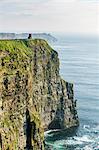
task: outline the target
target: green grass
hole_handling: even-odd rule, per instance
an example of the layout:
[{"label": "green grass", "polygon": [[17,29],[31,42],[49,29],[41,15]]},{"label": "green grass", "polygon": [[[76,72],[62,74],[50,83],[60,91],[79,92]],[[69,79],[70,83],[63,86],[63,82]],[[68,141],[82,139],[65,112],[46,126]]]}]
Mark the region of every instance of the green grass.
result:
[{"label": "green grass", "polygon": [[51,54],[50,53],[54,50],[48,45],[48,44],[45,40],[39,39],[33,39],[35,40],[29,39],[16,39],[12,40],[0,40],[0,63],[1,65],[3,60],[4,66],[4,67],[0,69],[1,71],[1,69],[5,69],[8,74],[12,74],[17,71],[15,70],[20,70],[22,72],[26,71],[26,70],[25,66],[30,68],[30,61],[34,59],[33,58],[35,49],[36,47],[38,51],[37,52],[37,57],[39,62],[41,60],[39,59],[43,53],[42,48],[45,51],[46,55],[46,56]]}]

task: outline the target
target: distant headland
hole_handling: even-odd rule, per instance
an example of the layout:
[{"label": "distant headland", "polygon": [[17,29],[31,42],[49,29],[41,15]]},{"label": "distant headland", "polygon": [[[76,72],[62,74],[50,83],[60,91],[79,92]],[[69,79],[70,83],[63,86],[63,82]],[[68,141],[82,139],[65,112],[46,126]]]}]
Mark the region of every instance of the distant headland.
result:
[{"label": "distant headland", "polygon": [[[30,34],[28,33],[0,33],[0,39],[27,39],[28,35]],[[56,42],[57,40],[55,37],[48,33],[31,33],[33,39],[37,38],[38,39],[43,39],[48,41],[49,42]]]}]

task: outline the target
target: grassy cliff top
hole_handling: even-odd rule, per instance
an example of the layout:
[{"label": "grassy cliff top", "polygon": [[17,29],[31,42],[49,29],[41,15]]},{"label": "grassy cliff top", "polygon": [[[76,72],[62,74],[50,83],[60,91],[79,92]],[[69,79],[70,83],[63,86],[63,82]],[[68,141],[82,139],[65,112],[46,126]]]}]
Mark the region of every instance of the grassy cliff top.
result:
[{"label": "grassy cliff top", "polygon": [[[2,67],[3,65],[3,69],[1,66],[0,69],[1,70],[6,70],[6,72],[12,72],[17,69],[21,69],[21,71],[24,71],[24,67],[22,67],[26,65],[25,64],[29,66],[31,61],[35,56],[34,54],[36,50],[37,52],[37,56],[35,57],[42,57],[43,53],[45,53],[46,57],[49,57],[52,52],[54,52],[54,51],[48,44],[45,40],[39,39],[12,39],[14,40],[10,39],[12,40],[0,40],[0,63]],[[39,59],[38,60],[39,62]]]},{"label": "grassy cliff top", "polygon": [[0,51],[7,51],[13,54],[17,52],[18,53],[19,51],[22,55],[23,54],[29,55],[31,53],[31,49],[34,49],[35,47],[39,49],[39,47],[43,47],[44,49],[50,53],[52,50],[52,49],[45,40],[41,39],[33,39],[35,40],[29,39],[13,39],[15,40],[11,39],[13,40],[0,40]]}]

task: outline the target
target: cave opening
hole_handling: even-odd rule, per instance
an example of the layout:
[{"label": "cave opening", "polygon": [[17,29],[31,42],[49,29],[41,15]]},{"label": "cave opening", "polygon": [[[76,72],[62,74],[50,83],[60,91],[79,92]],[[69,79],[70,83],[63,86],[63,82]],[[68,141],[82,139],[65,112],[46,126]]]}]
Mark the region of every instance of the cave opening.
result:
[{"label": "cave opening", "polygon": [[26,146],[27,150],[30,150],[32,147],[31,135],[31,131],[32,127],[31,128],[31,123],[29,111],[27,108],[26,113]]},{"label": "cave opening", "polygon": [[2,150],[2,137],[0,132],[0,149]]},{"label": "cave opening", "polygon": [[28,108],[26,111],[26,146],[27,150],[33,150],[32,140],[36,140],[35,139],[36,125],[34,121],[31,121],[31,117],[30,116]]}]

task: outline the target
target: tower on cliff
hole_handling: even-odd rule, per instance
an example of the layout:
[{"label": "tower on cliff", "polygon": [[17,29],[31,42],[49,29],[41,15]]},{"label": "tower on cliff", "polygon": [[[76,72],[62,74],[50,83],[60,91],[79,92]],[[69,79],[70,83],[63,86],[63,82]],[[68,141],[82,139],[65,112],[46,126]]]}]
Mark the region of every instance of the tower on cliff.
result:
[{"label": "tower on cliff", "polygon": [[29,34],[28,39],[32,39],[32,34]]}]

